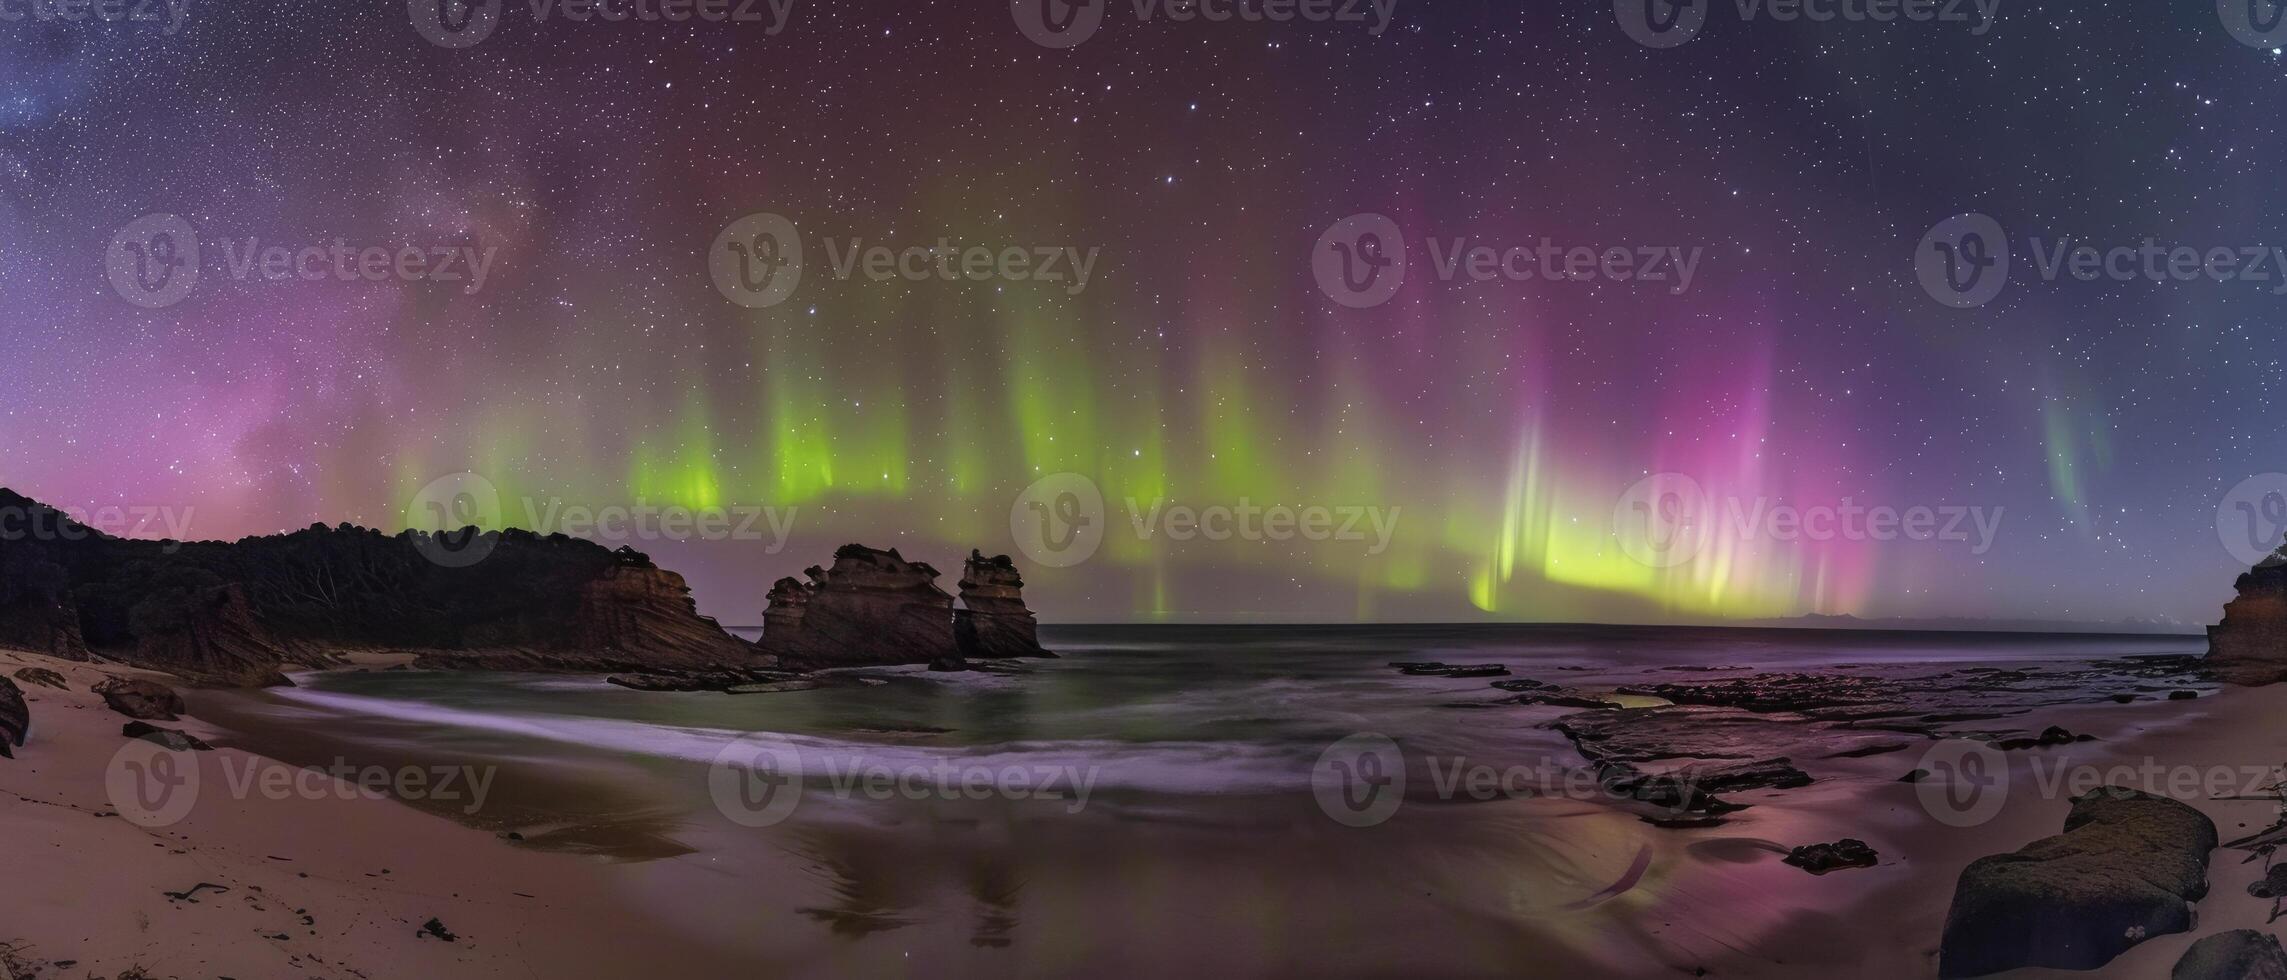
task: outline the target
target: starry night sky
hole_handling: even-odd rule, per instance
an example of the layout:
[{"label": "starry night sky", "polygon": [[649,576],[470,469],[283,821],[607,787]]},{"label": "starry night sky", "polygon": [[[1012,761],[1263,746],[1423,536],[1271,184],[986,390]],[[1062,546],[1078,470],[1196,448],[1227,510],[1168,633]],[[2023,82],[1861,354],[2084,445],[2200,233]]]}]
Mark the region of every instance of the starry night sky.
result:
[{"label": "starry night sky", "polygon": [[[1660,51],[1630,41],[1607,1],[1398,0],[1393,25],[1139,23],[1120,0],[1097,36],[1062,52],[1029,42],[1001,0],[797,1],[788,25],[539,22],[515,0],[492,36],[466,51],[426,43],[399,2],[192,2],[178,35],[141,25],[0,22],[0,483],[59,505],[187,508],[194,537],[232,537],[345,519],[397,529],[429,480],[471,470],[512,500],[796,508],[791,542],[626,540],[690,576],[704,612],[754,623],[767,585],[854,539],[953,568],[970,547],[1015,554],[1009,508],[1041,476],[1082,473],[1113,503],[1101,551],[1069,569],[1022,564],[1044,619],[1693,621],[1808,613],[2208,622],[2244,561],[2219,541],[2218,508],[2244,479],[2287,467],[2278,407],[2287,303],[2268,283],[2038,281],[2022,237],[2240,247],[2287,245],[2281,57],[2235,41],[2207,3],[2006,3],[1984,37],[1959,24],[1748,23],[1724,0],[1692,43]],[[1614,507],[1630,484],[1679,472],[1726,499],[2000,509],[1990,550],[1955,541],[1754,540],[1666,569],[1632,560],[1613,540]],[[234,281],[211,244],[254,237],[265,245],[466,243],[498,250],[487,284]],[[1704,247],[1694,283],[1681,296],[1645,283],[1437,281],[1424,243],[1459,236],[1487,244]],[[837,281],[826,269],[824,240],[1100,248],[1091,284]],[[1144,540],[1129,530],[1125,499],[1397,508],[1388,542]],[[1983,308],[1948,309],[1916,284],[1915,248],[1936,222],[1967,211],[1990,215],[2017,237],[2011,285]],[[803,233],[809,265],[790,301],[754,310],[726,301],[708,275],[716,233],[756,211],[786,215]],[[196,292],[165,309],[125,303],[104,274],[115,230],[153,212],[181,215],[209,248]],[[1321,293],[1310,266],[1321,232],[1354,213],[1387,214],[1407,235],[1408,281],[1388,304],[1352,310]]]}]

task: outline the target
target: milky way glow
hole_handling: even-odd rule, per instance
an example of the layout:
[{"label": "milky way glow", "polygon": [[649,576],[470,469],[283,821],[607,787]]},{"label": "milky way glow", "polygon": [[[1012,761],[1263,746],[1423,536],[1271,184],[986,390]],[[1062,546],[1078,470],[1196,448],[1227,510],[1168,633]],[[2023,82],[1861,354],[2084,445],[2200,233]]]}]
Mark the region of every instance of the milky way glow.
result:
[{"label": "milky way glow", "polygon": [[[426,44],[396,7],[191,17],[178,32],[23,30],[0,37],[0,317],[12,355],[0,362],[0,483],[67,506],[148,505],[191,511],[193,534],[218,538],[342,520],[397,527],[440,476],[481,474],[501,500],[480,522],[524,525],[567,505],[788,509],[790,540],[622,540],[689,574],[705,611],[751,623],[767,585],[854,539],[950,566],[971,547],[1023,555],[1009,511],[1037,479],[1081,473],[1104,498],[1101,546],[1068,568],[1026,560],[1030,594],[1049,619],[1714,621],[1804,615],[2207,620],[2238,562],[2215,542],[2217,503],[2241,479],[2280,468],[2278,300],[2259,287],[2015,278],[1988,306],[1950,309],[1916,286],[1915,243],[1948,215],[1990,210],[2012,232],[2264,244],[2282,220],[2264,169],[2282,134],[2240,111],[2282,84],[2274,67],[2189,10],[2163,85],[2094,52],[2070,102],[1952,101],[1923,91],[1930,64],[1963,87],[2045,92],[2014,44],[2056,55],[2037,19],[2001,20],[1975,40],[1941,30],[1751,31],[1659,51],[1635,43],[1591,4],[1398,6],[1393,25],[1116,23],[1071,52],[1041,48],[1005,19],[945,5],[796,7],[780,31],[504,20],[469,51]],[[264,279],[225,257],[241,247],[324,248],[468,247],[492,257],[485,283]],[[157,310],[126,303],[104,281],[113,232],[148,214],[179,214],[210,247],[191,298]],[[787,217],[808,253],[790,299],[751,309],[710,283],[710,241],[744,215]],[[1316,243],[1349,215],[1385,215],[1408,258],[1389,301],[1353,309],[1313,279]],[[1866,510],[1999,514],[1987,541],[1733,532],[1722,517]],[[1614,530],[1631,488],[1662,473],[1688,477],[1707,503],[1685,562],[1643,561]],[[1246,507],[1373,513],[1388,533],[1320,539],[1169,534],[1169,512]],[[970,255],[1092,255],[1086,282],[867,273],[865,252],[939,246]],[[1689,282],[1546,275],[1542,245],[1694,255]],[[1460,246],[1532,254],[1532,276],[1439,271]],[[2132,34],[2137,12],[2088,14]]]}]

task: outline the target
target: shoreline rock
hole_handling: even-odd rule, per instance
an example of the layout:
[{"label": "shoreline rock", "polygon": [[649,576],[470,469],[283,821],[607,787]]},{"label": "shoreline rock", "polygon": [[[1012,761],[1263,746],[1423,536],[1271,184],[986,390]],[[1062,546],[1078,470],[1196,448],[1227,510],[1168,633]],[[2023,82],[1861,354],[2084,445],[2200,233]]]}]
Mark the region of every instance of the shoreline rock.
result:
[{"label": "shoreline rock", "polygon": [[182,697],[169,687],[146,680],[112,677],[91,686],[90,690],[101,697],[110,709],[131,718],[147,721],[175,721],[186,710]]},{"label": "shoreline rock", "polygon": [[2106,787],[2075,798],[2061,834],[2033,842],[2014,852],[1981,858],[1968,865],[1959,877],[1940,945],[1940,978],[1973,977],[2026,966],[2081,970],[2100,968],[2128,949],[2152,937],[2191,930],[2195,919],[2193,903],[2206,895],[2208,860],[2218,843],[2216,827],[2206,815],[2178,801],[2119,787]]},{"label": "shoreline rock", "polygon": [[1879,854],[1865,842],[1851,838],[1845,838],[1837,842],[1814,844],[1793,848],[1782,862],[1800,868],[1813,875],[1822,875],[1839,870],[1876,867],[1879,863]]},{"label": "shoreline rock", "polygon": [[2287,980],[2287,951],[2283,951],[2278,938],[2252,929],[2237,929],[2205,937],[2192,945],[2175,964],[2171,972],[2171,980]]},{"label": "shoreline rock", "polygon": [[23,746],[29,734],[31,721],[28,704],[16,683],[0,677],[0,758],[14,758],[12,748]]},{"label": "shoreline rock", "polygon": [[1010,557],[1003,555],[986,558],[973,548],[959,582],[958,607],[954,613],[954,630],[958,649],[964,659],[1008,659],[1028,657],[1054,657],[1038,642],[1036,617],[1024,604],[1021,593],[1024,582]]},{"label": "shoreline rock", "polygon": [[1022,602],[1022,579],[1007,556],[988,558],[973,550],[961,578],[959,602],[935,583],[941,574],[928,563],[905,559],[896,549],[876,550],[857,543],[838,548],[831,568],[809,567],[807,583],[788,576],[775,582],[768,595],[760,651],[793,669],[926,664],[937,670],[966,670],[970,658],[993,660],[1054,656],[1038,644],[1035,618]]},{"label": "shoreline rock", "polygon": [[2227,682],[2244,685],[2262,685],[2287,680],[2287,557],[2277,552],[2235,580],[2235,597],[2223,607],[2224,619],[2208,628],[2209,648],[2207,659],[2216,674]]}]

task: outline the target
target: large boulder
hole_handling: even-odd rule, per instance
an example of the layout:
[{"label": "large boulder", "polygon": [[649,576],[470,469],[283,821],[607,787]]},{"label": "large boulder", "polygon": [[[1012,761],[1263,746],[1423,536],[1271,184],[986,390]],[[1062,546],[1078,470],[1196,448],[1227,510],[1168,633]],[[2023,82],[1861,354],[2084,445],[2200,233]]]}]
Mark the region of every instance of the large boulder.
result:
[{"label": "large boulder", "polygon": [[2250,929],[2237,929],[2206,937],[2191,946],[2173,967],[2170,980],[2287,980],[2287,954],[2276,937]]},{"label": "large boulder", "polygon": [[963,657],[989,659],[1055,656],[1040,646],[1035,618],[1022,599],[1023,581],[1012,560],[1005,555],[986,558],[973,549],[958,585],[960,608],[955,611],[954,630]]},{"label": "large boulder", "polygon": [[14,675],[17,680],[36,685],[69,691],[69,686],[63,675],[51,669],[35,667],[25,667],[17,670]]},{"label": "large boulder", "polygon": [[1971,977],[2027,966],[2075,970],[2097,969],[2134,945],[2156,936],[2187,931],[2194,925],[2193,904],[2207,893],[2207,862],[2219,839],[2212,820],[2184,803],[2130,789],[2105,787],[2075,799],[2060,835],[2039,840],[2015,852],[1972,861],[1959,878],[1941,942],[1939,972],[1944,978]]},{"label": "large boulder", "polygon": [[760,649],[788,666],[800,669],[868,665],[953,663],[960,657],[953,630],[953,597],[934,583],[941,574],[925,562],[907,561],[894,549],[883,551],[852,543],[837,550],[831,569],[807,568],[810,584],[784,577],[771,588]]},{"label": "large boulder", "polygon": [[91,686],[91,691],[102,697],[109,708],[131,718],[150,721],[174,721],[185,709],[183,699],[172,688],[146,680],[112,677]]},{"label": "large boulder", "polygon": [[22,747],[28,735],[30,726],[29,707],[20,689],[14,682],[0,677],[0,758],[13,758],[13,747]]}]

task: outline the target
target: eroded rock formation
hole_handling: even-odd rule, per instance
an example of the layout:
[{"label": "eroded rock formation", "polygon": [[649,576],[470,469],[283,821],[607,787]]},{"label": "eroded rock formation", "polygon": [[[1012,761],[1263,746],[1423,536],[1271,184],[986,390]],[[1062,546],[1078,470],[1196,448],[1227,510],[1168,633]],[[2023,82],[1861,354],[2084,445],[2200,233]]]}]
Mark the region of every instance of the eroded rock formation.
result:
[{"label": "eroded rock formation", "polygon": [[2220,678],[2239,684],[2267,684],[2287,679],[2287,563],[2277,554],[2237,578],[2235,598],[2225,605],[2222,623],[2209,627],[2209,663]]},{"label": "eroded rock formation", "polygon": [[164,602],[145,601],[137,606],[136,644],[131,653],[117,659],[177,674],[198,683],[220,686],[271,686],[289,683],[279,669],[283,659],[280,646],[255,618],[240,586],[227,583],[187,595],[171,596]]},{"label": "eroded rock formation", "polygon": [[953,664],[960,658],[953,631],[953,597],[935,584],[941,573],[926,563],[905,560],[895,549],[883,551],[852,543],[837,549],[832,568],[809,567],[805,573],[811,581],[805,584],[790,577],[778,580],[769,594],[761,650],[800,670],[837,666],[904,664]]},{"label": "eroded rock formation", "polygon": [[778,580],[769,593],[761,649],[794,668],[925,663],[941,669],[960,669],[968,658],[989,659],[1052,656],[1038,644],[1035,619],[1021,599],[1022,579],[1008,557],[986,558],[973,550],[960,583],[962,608],[955,610],[953,597],[935,584],[940,573],[926,563],[905,560],[895,549],[883,551],[852,543],[837,550],[831,569],[809,568],[807,584],[791,577]]},{"label": "eroded rock formation", "polygon": [[995,659],[1054,656],[1039,645],[1036,619],[1022,600],[1023,581],[1012,560],[1005,555],[986,558],[973,549],[958,585],[961,608],[954,613],[955,638],[964,658]]}]

